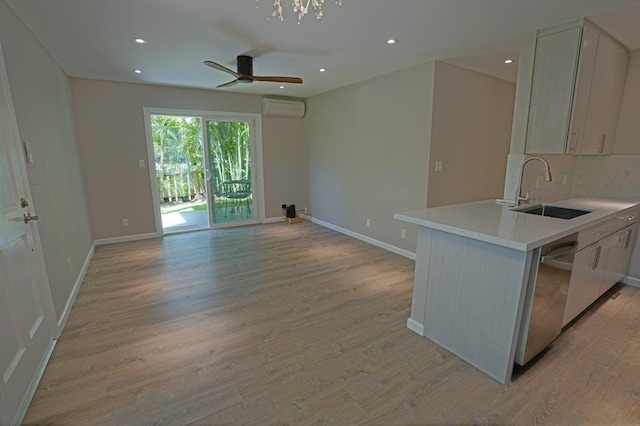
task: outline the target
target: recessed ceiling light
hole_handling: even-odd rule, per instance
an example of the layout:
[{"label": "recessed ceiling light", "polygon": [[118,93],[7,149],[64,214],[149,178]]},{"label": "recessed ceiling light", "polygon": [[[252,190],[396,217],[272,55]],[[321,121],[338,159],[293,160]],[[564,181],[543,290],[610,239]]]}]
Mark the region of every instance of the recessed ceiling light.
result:
[{"label": "recessed ceiling light", "polygon": [[387,42],[387,44],[392,45],[396,43],[398,41],[395,39],[388,39]]},{"label": "recessed ceiling light", "polygon": [[282,85],[281,84],[280,89],[285,89],[285,87],[286,86]]},{"label": "recessed ceiling light", "polygon": [[135,69],[134,72],[134,73],[139,74],[141,74],[143,71],[139,69]]},{"label": "recessed ceiling light", "polygon": [[325,68],[321,68],[320,67],[319,72],[324,72],[327,70]]},{"label": "recessed ceiling light", "polygon": [[508,59],[504,61],[505,64],[509,64],[513,63],[513,60],[512,59]]},{"label": "recessed ceiling light", "polygon": [[139,44],[145,44],[148,42],[144,39],[140,38],[135,38],[134,41]]}]

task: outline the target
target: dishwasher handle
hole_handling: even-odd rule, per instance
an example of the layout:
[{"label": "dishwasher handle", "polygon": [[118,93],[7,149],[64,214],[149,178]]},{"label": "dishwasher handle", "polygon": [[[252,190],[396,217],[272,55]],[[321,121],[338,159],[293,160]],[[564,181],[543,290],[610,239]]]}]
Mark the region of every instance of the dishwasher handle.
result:
[{"label": "dishwasher handle", "polygon": [[545,263],[547,261],[555,259],[575,253],[578,246],[578,241],[571,241],[569,242],[562,243],[548,249],[542,256],[540,260],[541,263]]}]

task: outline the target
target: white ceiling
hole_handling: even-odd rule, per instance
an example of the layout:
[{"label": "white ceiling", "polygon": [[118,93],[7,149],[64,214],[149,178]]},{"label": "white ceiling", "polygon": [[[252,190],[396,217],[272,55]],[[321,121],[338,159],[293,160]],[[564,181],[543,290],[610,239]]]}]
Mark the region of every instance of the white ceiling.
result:
[{"label": "white ceiling", "polygon": [[[515,76],[515,65],[505,66],[502,59],[516,55],[520,35],[529,31],[562,23],[578,18],[640,6],[639,0],[343,0],[342,7],[326,0],[324,22],[307,15],[299,26],[289,7],[290,0],[284,0],[288,14],[283,22],[270,18],[273,0],[260,0],[258,9],[255,0],[6,0],[68,74],[75,77],[212,89],[229,80],[229,76],[202,65],[203,60],[212,60],[235,70],[235,56],[243,54],[254,56],[254,74],[260,75],[302,76],[304,84],[283,89],[272,83],[254,83],[221,90],[246,93],[307,97],[434,59],[449,58],[449,62],[477,69],[510,79],[509,75]],[[614,35],[630,38],[629,47],[640,48],[640,38],[636,31],[639,14],[612,13],[596,23],[614,28],[605,28]],[[137,37],[148,39],[147,45],[137,45],[132,40]],[[398,44],[390,46],[384,42],[389,38],[398,38]],[[615,32],[620,19],[628,23]],[[132,73],[137,68],[145,71],[139,75]],[[328,68],[326,73],[318,73],[320,67]]]}]

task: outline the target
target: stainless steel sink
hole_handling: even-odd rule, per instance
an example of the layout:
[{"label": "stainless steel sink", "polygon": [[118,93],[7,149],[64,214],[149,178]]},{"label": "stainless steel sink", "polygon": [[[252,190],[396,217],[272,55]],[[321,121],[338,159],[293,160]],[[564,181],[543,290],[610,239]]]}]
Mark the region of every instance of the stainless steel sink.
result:
[{"label": "stainless steel sink", "polygon": [[533,207],[521,209],[513,209],[518,212],[537,215],[550,217],[564,219],[572,219],[592,212],[589,211],[581,210],[545,205],[538,205]]}]

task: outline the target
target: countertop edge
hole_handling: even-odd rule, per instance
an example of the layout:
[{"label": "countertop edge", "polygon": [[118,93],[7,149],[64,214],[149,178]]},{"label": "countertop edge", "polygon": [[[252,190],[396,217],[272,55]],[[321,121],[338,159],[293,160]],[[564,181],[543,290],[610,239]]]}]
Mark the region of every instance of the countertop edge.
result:
[{"label": "countertop edge", "polygon": [[[411,214],[418,215],[431,209],[416,210],[412,212],[394,213],[394,219],[472,239],[477,240],[520,251],[528,251],[572,234],[576,233],[612,219],[617,215],[631,210],[640,206],[640,202],[627,200],[608,200],[628,204],[626,207],[606,212],[595,209],[600,215],[588,221],[580,221],[577,223],[567,223],[566,229],[550,234],[528,243],[485,233],[419,217],[411,216]],[[599,198],[580,197],[561,200],[545,204],[561,206],[564,204],[571,204],[576,202],[591,203],[603,202],[603,199]],[[475,202],[474,203],[458,204],[462,207],[476,204],[484,202]],[[495,202],[494,200],[486,200],[484,203]],[[445,206],[451,208],[457,206]]]}]

